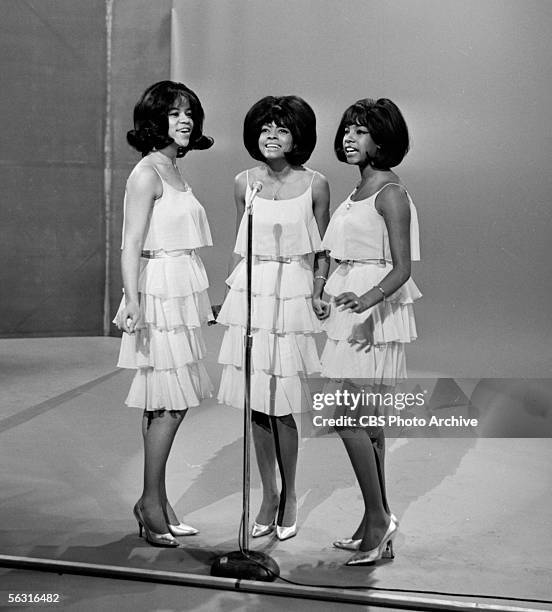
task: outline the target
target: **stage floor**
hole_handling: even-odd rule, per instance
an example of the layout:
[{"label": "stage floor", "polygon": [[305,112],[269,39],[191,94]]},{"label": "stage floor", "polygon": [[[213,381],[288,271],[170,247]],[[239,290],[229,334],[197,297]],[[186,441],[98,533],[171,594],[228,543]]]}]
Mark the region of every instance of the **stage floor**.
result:
[{"label": "stage floor", "polygon": [[[133,373],[114,368],[119,343],[116,338],[44,338],[0,341],[2,380],[0,420],[0,467],[2,487],[0,506],[0,554],[209,575],[211,561],[219,554],[237,549],[242,496],[242,412],[210,401],[189,412],[177,436],[167,471],[169,496],[181,517],[201,529],[198,536],[181,538],[181,549],[152,548],[139,538],[131,509],[140,493],[142,458],[139,412],[122,405]],[[283,578],[309,585],[363,585],[388,590],[449,593],[456,601],[463,595],[485,603],[485,597],[532,599],[531,608],[552,610],[552,606],[533,600],[552,600],[550,581],[552,517],[552,445],[549,438],[389,438],[387,456],[388,491],[392,509],[401,521],[394,561],[367,568],[345,568],[349,553],[332,548],[332,540],[351,535],[361,515],[362,499],[340,440],[333,436],[301,439],[298,472],[299,516],[297,537],[282,543],[271,537],[251,541],[251,549],[267,552],[279,563]],[[256,609],[331,609],[329,604],[275,598],[188,588],[187,603],[178,605],[180,588],[82,577],[59,577],[21,570],[0,569],[0,609],[6,609],[9,592],[65,590],[64,610],[145,609],[227,610]],[[208,369],[216,384],[221,373],[215,357],[222,330],[217,326],[207,329]],[[254,459],[252,463],[251,510],[254,517],[260,498],[260,483]],[[502,604],[523,605],[518,600]]]}]

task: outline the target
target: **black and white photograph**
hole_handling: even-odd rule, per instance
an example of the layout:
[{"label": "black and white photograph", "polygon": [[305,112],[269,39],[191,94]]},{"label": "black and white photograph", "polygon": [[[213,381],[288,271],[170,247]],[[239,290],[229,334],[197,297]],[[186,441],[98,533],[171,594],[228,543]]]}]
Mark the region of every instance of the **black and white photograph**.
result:
[{"label": "black and white photograph", "polygon": [[0,246],[0,610],[195,612],[381,610],[524,612],[552,610],[552,271],[552,1],[543,0],[0,0],[1,123],[2,127]]}]

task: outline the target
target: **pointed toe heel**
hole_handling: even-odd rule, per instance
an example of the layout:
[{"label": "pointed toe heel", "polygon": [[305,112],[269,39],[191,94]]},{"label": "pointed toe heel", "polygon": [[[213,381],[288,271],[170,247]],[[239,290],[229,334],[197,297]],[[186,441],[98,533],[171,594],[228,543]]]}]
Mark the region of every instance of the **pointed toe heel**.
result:
[{"label": "pointed toe heel", "polygon": [[282,541],[289,539],[297,535],[297,521],[294,524],[288,527],[276,526],[276,530],[277,538]]},{"label": "pointed toe heel", "polygon": [[199,530],[191,526],[181,522],[177,525],[167,524],[170,533],[174,536],[192,536],[198,534]]},{"label": "pointed toe heel", "polygon": [[266,536],[270,534],[275,530],[276,524],[277,508],[274,513],[274,517],[270,524],[267,525],[259,523],[255,520],[252,528],[251,533],[252,538],[258,538]]},{"label": "pointed toe heel", "polygon": [[152,546],[161,547],[174,548],[179,546],[179,542],[169,533],[156,533],[150,530],[146,524],[143,515],[142,510],[138,503],[134,506],[133,513],[138,523],[139,531],[139,537],[141,537],[144,532],[147,543]]},{"label": "pointed toe heel", "polygon": [[351,550],[355,551],[359,549],[362,540],[360,539],[345,538],[333,542],[333,546],[338,549]]},{"label": "pointed toe heel", "polygon": [[[344,538],[333,542],[332,544],[335,548],[355,551],[359,550],[362,539]],[[387,545],[382,555],[382,558],[390,559],[394,559],[393,548],[393,544],[391,539]],[[398,525],[399,527],[399,522],[396,516],[392,512],[389,517],[398,529]]]},{"label": "pointed toe heel", "polygon": [[372,564],[377,561],[383,558],[390,559],[394,559],[393,544],[393,540],[398,530],[396,523],[391,519],[389,525],[379,545],[372,549],[367,551],[360,550],[346,562],[346,566],[359,566]]},{"label": "pointed toe heel", "polygon": [[274,522],[269,525],[260,524],[255,521],[252,528],[251,535],[253,538],[257,538],[269,535],[273,531],[275,527]]}]

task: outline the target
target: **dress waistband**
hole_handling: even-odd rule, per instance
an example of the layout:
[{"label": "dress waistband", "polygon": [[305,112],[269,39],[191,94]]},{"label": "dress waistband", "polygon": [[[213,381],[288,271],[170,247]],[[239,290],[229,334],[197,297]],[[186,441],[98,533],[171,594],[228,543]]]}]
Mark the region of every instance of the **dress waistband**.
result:
[{"label": "dress waistband", "polygon": [[279,263],[290,263],[294,261],[301,261],[305,259],[306,255],[288,256],[262,255],[254,255],[253,257],[258,261],[275,261]]},{"label": "dress waistband", "polygon": [[357,263],[370,263],[378,265],[384,267],[388,263],[393,263],[385,259],[380,258],[378,259],[334,259],[340,265],[353,265]]},{"label": "dress waistband", "polygon": [[182,249],[166,251],[162,249],[157,250],[143,250],[141,253],[141,258],[152,259],[171,257],[178,257],[184,255],[195,255],[195,249]]}]

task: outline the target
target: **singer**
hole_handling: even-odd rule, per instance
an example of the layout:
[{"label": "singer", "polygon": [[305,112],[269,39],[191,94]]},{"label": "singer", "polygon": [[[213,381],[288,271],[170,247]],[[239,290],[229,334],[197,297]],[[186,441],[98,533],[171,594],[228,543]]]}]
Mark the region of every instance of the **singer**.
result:
[{"label": "singer", "polygon": [[[360,180],[350,195],[333,214],[322,244],[338,264],[325,287],[331,299],[331,311],[325,325],[328,338],[321,358],[323,376],[341,380],[352,393],[378,391],[406,376],[405,345],[417,337],[412,302],[422,296],[410,277],[412,260],[419,260],[419,246],[417,213],[409,194],[392,168],[401,162],[409,147],[408,129],[400,110],[388,99],[363,99],[350,106],[343,115],[335,137],[334,147],[338,160],[360,168]],[[357,551],[346,565],[365,565],[385,557],[393,558],[392,542],[398,527],[398,521],[390,511],[386,497],[384,467],[385,438],[382,427],[353,427],[336,427],[343,441],[361,490],[365,507],[364,517],[352,537],[334,541],[334,547]]]},{"label": "singer", "polygon": [[[319,249],[329,218],[329,186],[324,176],[303,166],[310,156],[316,143],[316,119],[312,108],[298,96],[267,96],[255,103],[245,116],[243,136],[245,146],[251,156],[263,164],[238,174],[235,180],[235,199],[237,210],[237,238],[228,281],[229,289],[217,321],[227,326],[218,359],[224,365],[218,397],[220,403],[242,408],[244,393],[244,330],[246,323],[246,219],[244,208],[253,198],[252,293],[252,369],[251,386],[252,432],[263,491],[262,503],[252,529],[252,537],[266,536],[275,531],[281,541],[297,534],[297,501],[295,483],[298,446],[298,432],[293,413],[301,411],[302,401],[311,401],[303,389],[300,376],[320,371],[320,364],[313,334],[320,330],[319,318],[327,317],[328,305],[320,298],[329,266],[329,257]],[[281,491],[277,486],[276,464],[281,478]],[[314,272],[311,257],[314,252]],[[261,194],[254,195],[261,186]]]},{"label": "singer", "polygon": [[214,141],[201,133],[205,113],[196,94],[183,84],[163,80],[151,86],[144,93],[134,109],[134,129],[128,132],[127,141],[144,156],[131,172],[126,185],[121,263],[124,288],[124,296],[114,321],[123,332],[118,367],[137,369],[125,404],[143,409],[144,476],[143,493],[133,509],[141,534],[144,529],[147,542],[154,546],[177,547],[175,536],[195,535],[198,530],[180,522],[167,498],[165,483],[166,462],[176,433],[189,407],[198,405],[202,399],[211,395],[212,386],[201,360],[204,351],[200,325],[213,317],[207,293],[208,279],[196,249],[213,244],[205,212],[180,172],[175,160],[194,149],[208,149]]}]

